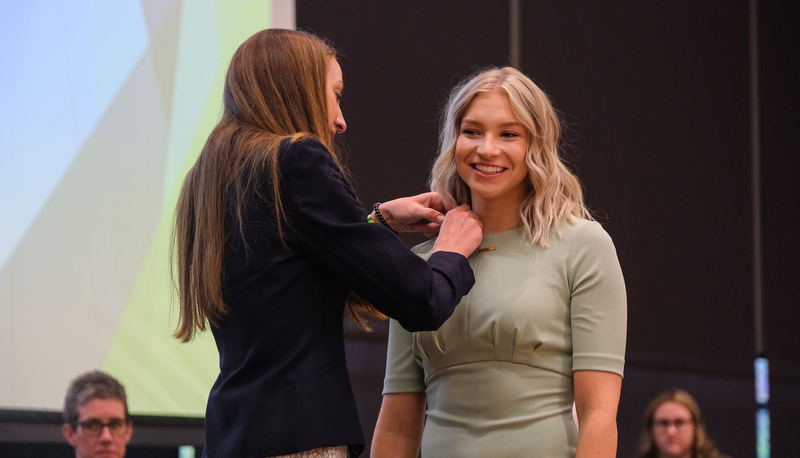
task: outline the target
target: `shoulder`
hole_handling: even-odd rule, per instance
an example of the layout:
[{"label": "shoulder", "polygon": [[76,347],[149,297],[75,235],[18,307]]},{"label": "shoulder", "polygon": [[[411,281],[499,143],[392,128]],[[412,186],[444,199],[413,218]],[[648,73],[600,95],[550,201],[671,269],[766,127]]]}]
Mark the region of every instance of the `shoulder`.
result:
[{"label": "shoulder", "polygon": [[571,223],[565,223],[563,230],[563,239],[558,241],[571,259],[576,262],[581,259],[585,260],[592,259],[617,259],[616,248],[610,236],[600,223],[583,219],[579,219]]},{"label": "shoulder", "polygon": [[570,269],[577,269],[577,271],[596,271],[600,269],[607,273],[620,270],[619,262],[616,248],[610,236],[600,224],[594,221],[579,220],[571,224],[565,235],[566,251],[568,253]]},{"label": "shoulder", "polygon": [[326,181],[333,178],[337,181],[346,181],[341,169],[326,146],[314,138],[305,138],[294,141],[290,138],[282,140],[279,149],[278,162],[281,175],[285,178],[307,178]]},{"label": "shoulder", "polygon": [[601,244],[611,243],[611,237],[598,222],[584,219],[577,219],[576,221],[564,223],[564,239],[571,241],[580,243]]},{"label": "shoulder", "polygon": [[364,209],[358,202],[344,171],[340,167],[324,144],[314,138],[306,138],[298,140],[284,139],[280,144],[278,160],[279,180],[288,197],[306,207],[311,204],[307,201],[300,202],[309,199],[315,202],[326,202],[326,205],[337,204],[346,204],[354,209],[358,208],[358,213],[363,216]]},{"label": "shoulder", "polygon": [[327,147],[318,140],[313,138],[308,137],[293,141],[290,137],[281,141],[279,149],[279,160],[284,161],[291,161],[293,162],[307,160],[319,163],[333,163],[333,159],[330,152]]}]

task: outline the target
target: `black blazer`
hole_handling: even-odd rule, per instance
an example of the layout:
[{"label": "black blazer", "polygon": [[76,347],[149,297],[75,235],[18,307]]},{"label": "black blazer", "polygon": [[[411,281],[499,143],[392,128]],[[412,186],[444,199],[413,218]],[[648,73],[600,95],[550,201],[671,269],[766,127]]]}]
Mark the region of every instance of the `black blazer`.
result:
[{"label": "black blazer", "polygon": [[396,319],[410,331],[438,329],[475,282],[466,258],[456,253],[437,252],[426,262],[412,253],[394,233],[380,224],[367,223],[364,210],[328,151],[319,141],[307,139],[292,143],[284,140],[279,150],[281,199],[290,224],[283,226],[288,250],[282,248],[277,234],[270,174],[257,177],[257,192],[250,192],[244,216],[244,242],[231,214],[228,221],[223,283],[225,299],[230,310],[218,327],[211,327],[220,354],[220,373],[210,393],[206,415],[206,441],[204,456],[245,458],[288,454],[319,447],[347,445],[355,456],[363,450],[365,444],[346,367],[343,331],[343,308],[347,292],[353,290],[384,313]]}]

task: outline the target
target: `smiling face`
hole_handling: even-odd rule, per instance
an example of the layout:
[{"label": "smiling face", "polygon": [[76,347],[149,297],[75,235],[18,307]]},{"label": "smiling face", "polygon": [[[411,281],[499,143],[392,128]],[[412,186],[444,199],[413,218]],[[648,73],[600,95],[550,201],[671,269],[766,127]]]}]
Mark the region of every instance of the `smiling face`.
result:
[{"label": "smiling face", "polygon": [[470,189],[473,208],[485,207],[489,206],[515,212],[530,190],[528,175],[528,168],[525,161],[529,140],[529,135],[512,111],[508,96],[500,92],[478,94],[470,104],[461,121],[460,130],[455,147],[455,159],[457,172]]},{"label": "smiling face", "polygon": [[[75,449],[77,458],[121,458],[125,456],[126,447],[132,436],[132,425],[128,424],[123,434],[118,435],[112,434],[110,428],[104,426],[97,437],[86,432],[82,426],[65,424],[62,429],[63,436]],[[96,420],[106,424],[113,420],[125,420],[125,407],[121,400],[114,398],[103,399],[99,398],[93,398],[78,408],[80,422]]]},{"label": "smiling face", "polygon": [[344,88],[342,69],[335,58],[330,58],[327,66],[326,89],[326,96],[328,112],[328,123],[331,140],[338,133],[343,133],[347,128],[340,106],[340,102]]},{"label": "smiling face", "polygon": [[672,458],[691,457],[694,439],[694,424],[691,412],[681,404],[673,401],[666,401],[657,408],[653,416],[653,438],[659,453],[658,457],[668,457]]}]

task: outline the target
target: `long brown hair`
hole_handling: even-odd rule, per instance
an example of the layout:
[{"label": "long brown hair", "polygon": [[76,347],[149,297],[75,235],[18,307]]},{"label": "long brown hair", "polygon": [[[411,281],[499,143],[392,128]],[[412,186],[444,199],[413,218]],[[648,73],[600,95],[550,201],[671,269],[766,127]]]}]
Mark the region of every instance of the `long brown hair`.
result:
[{"label": "long brown hair", "polygon": [[686,391],[679,389],[671,389],[659,393],[649,404],[645,411],[644,420],[644,429],[642,436],[639,457],[644,458],[658,458],[659,452],[653,434],[654,416],[657,409],[666,402],[673,401],[683,406],[691,413],[694,426],[694,434],[692,456],[696,458],[721,458],[725,457],[716,448],[712,440],[708,437],[703,416],[695,399]]},{"label": "long brown hair", "polygon": [[[179,195],[172,243],[175,259],[180,310],[178,324],[174,336],[183,342],[191,341],[197,331],[205,331],[207,322],[216,327],[228,309],[223,297],[222,271],[226,215],[230,204],[239,221],[240,234],[243,238],[242,213],[245,197],[253,188],[256,177],[263,173],[271,173],[278,232],[282,240],[287,223],[280,197],[277,160],[280,141],[288,138],[292,141],[312,137],[324,144],[329,150],[336,164],[345,170],[333,147],[329,133],[326,94],[327,66],[337,57],[334,48],[317,37],[303,32],[279,29],[267,29],[254,34],[241,45],[234,54],[226,75],[223,94],[224,106],[222,119],[210,134],[196,162],[187,174]],[[243,173],[247,168],[256,173]]]}]

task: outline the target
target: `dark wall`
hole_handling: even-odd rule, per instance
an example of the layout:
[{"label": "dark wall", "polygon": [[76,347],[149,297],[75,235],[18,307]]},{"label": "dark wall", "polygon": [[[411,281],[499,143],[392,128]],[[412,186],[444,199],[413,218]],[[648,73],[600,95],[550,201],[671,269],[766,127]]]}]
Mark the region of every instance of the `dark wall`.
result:
[{"label": "dark wall", "polygon": [[297,27],[330,39],[343,55],[340,61],[344,74],[345,90],[341,104],[348,127],[342,142],[351,153],[350,169],[354,176],[359,195],[370,207],[373,201],[399,195],[424,191],[429,167],[437,146],[439,104],[458,80],[478,66],[508,64],[508,7],[498,8],[491,2],[471,2],[467,8],[452,8],[456,3],[415,1],[407,2],[331,2],[319,0],[297,0]]},{"label": "dark wall", "polygon": [[760,173],[762,185],[763,279],[765,350],[770,362],[771,376],[771,400],[773,456],[792,456],[800,447],[796,426],[800,424],[800,336],[797,329],[800,324],[800,213],[800,169],[798,158],[800,139],[798,107],[800,103],[800,38],[800,3],[774,0],[759,2],[759,60],[761,107],[760,111],[761,155]]},{"label": "dark wall", "polygon": [[[709,432],[723,451],[738,457],[755,456],[755,410],[752,367],[755,354],[753,248],[749,10],[747,1],[585,2],[522,1],[521,68],[550,95],[568,125],[565,156],[585,185],[587,202],[614,239],[626,278],[629,302],[629,330],[626,373],[619,411],[619,457],[635,456],[644,405],[660,390],[676,386],[692,391],[707,417]],[[375,201],[423,191],[436,145],[439,107],[450,87],[477,68],[509,63],[509,10],[507,2],[466,0],[397,2],[297,0],[297,27],[330,38],[341,51],[346,90],[342,106],[349,128],[343,138],[359,195],[366,207]],[[774,0],[759,2],[760,149],[761,211],[765,351],[772,364],[772,448],[774,456],[792,456],[800,443],[790,428],[800,423],[800,339],[795,328],[800,322],[800,216],[797,149],[798,62],[798,7]],[[370,437],[380,402],[385,346],[384,326],[370,336],[352,337],[348,343],[349,361],[366,434]]]}]

